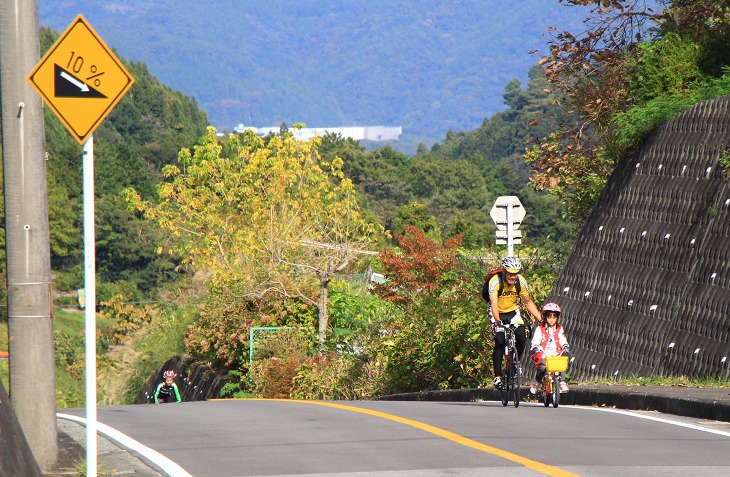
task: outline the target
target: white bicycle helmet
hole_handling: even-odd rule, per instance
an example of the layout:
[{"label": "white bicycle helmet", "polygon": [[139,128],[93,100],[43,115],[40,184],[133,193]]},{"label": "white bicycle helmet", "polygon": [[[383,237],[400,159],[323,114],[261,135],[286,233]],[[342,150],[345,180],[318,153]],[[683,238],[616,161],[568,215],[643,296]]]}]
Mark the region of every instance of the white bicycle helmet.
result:
[{"label": "white bicycle helmet", "polygon": [[518,258],[514,257],[504,257],[501,263],[504,270],[509,273],[519,273],[522,267],[521,262]]}]

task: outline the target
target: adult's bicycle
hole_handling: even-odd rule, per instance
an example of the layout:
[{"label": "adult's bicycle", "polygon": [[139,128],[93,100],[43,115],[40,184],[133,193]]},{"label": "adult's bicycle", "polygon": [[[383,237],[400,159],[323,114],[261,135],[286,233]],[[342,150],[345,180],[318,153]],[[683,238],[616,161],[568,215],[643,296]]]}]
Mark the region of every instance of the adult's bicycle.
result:
[{"label": "adult's bicycle", "polygon": [[518,407],[521,399],[520,391],[521,371],[516,344],[515,330],[524,323],[520,317],[514,317],[512,322],[503,326],[505,334],[505,341],[503,366],[501,380],[502,378],[502,385],[500,389],[502,405],[506,407],[511,398],[515,407]]}]

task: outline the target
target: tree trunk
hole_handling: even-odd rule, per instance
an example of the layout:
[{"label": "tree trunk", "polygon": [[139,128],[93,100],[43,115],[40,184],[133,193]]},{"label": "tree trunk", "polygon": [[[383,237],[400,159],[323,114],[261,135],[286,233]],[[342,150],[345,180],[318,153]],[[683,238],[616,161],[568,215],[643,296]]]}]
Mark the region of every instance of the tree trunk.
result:
[{"label": "tree trunk", "polygon": [[318,340],[320,352],[324,350],[324,346],[328,324],[328,286],[329,280],[320,282],[319,307],[318,336]]},{"label": "tree trunk", "polygon": [[43,113],[42,100],[25,79],[40,60],[39,30],[36,0],[0,0],[0,80],[2,100],[2,113],[7,263],[7,293],[10,364],[10,396],[21,427],[40,468],[47,472],[56,468],[58,455],[56,420],[55,372],[53,338],[49,232]]}]

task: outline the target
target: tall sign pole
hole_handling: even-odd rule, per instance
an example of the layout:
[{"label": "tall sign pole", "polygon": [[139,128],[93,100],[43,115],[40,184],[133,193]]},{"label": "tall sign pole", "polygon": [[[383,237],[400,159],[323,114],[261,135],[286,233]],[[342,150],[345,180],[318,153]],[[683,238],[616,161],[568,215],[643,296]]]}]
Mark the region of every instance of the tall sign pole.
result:
[{"label": "tall sign pole", "polygon": [[514,240],[515,242],[514,233],[514,229],[515,229],[513,220],[514,212],[513,214],[514,205],[511,201],[507,205],[506,217],[507,221],[507,252],[508,256],[514,256]]},{"label": "tall sign pole", "polygon": [[38,17],[36,1],[0,0],[0,79],[2,102],[3,160],[7,281],[7,308],[8,312],[10,397],[20,425],[41,471],[50,471],[57,466],[57,438],[50,253],[43,109],[41,100],[23,79],[40,57]]},{"label": "tall sign pole", "polygon": [[96,307],[95,262],[94,185],[93,132],[134,83],[131,75],[81,15],[79,15],[29,74],[27,79],[73,135],[83,146],[83,177],[85,294],[86,298],[85,315],[87,455],[87,476],[97,476],[97,401],[96,358]]},{"label": "tall sign pole", "polygon": [[94,189],[93,144],[93,134],[85,142],[83,148],[83,173],[84,247],[85,293],[86,297],[85,314],[85,362],[86,392],[87,472],[87,476],[95,476],[97,467],[97,387],[96,364],[96,298],[95,275],[95,212]]}]

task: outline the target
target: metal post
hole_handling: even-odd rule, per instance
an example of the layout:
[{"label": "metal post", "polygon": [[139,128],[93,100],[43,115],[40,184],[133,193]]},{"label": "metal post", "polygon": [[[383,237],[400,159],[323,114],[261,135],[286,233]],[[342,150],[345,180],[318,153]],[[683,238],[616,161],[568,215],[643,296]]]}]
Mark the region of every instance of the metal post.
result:
[{"label": "metal post", "polygon": [[94,178],[93,133],[84,143],[83,152],[83,189],[85,288],[86,303],[85,310],[85,344],[86,386],[86,435],[87,447],[86,451],[87,477],[97,476],[97,409],[96,370],[96,302],[95,279],[95,235]]},{"label": "metal post", "polygon": [[507,256],[514,256],[514,247],[513,214],[513,204],[511,201],[507,203]]}]

